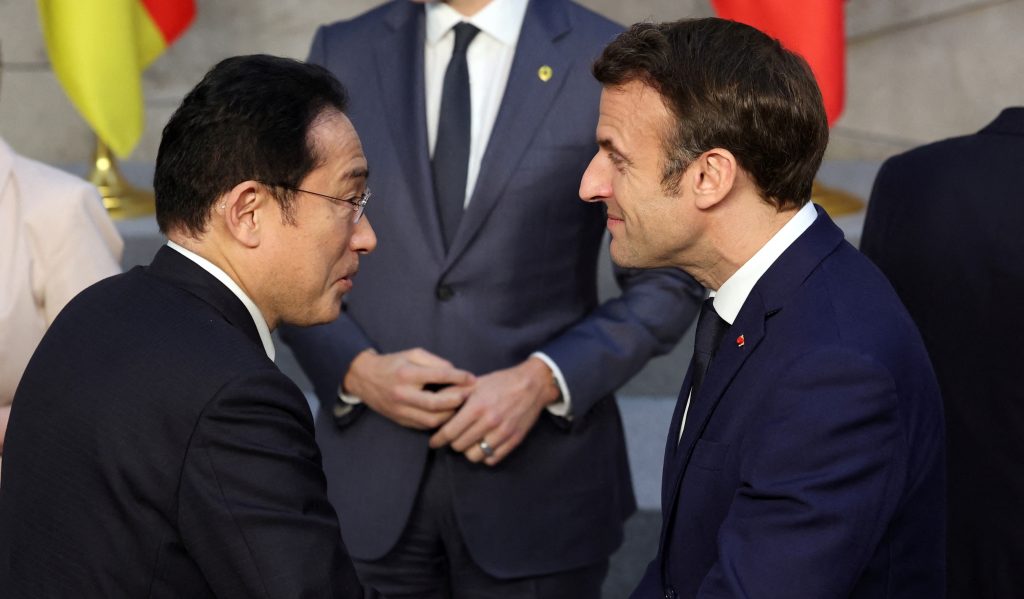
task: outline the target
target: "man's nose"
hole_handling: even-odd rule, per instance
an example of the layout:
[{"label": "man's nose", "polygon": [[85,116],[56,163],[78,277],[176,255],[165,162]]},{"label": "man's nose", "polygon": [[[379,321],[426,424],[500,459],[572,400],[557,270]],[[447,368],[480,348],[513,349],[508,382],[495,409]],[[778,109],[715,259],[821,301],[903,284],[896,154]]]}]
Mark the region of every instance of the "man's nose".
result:
[{"label": "man's nose", "polygon": [[368,217],[365,214],[355,226],[356,228],[352,236],[350,244],[350,248],[354,251],[361,254],[367,254],[373,251],[377,245],[377,238]]},{"label": "man's nose", "polygon": [[592,159],[583,175],[579,190],[579,195],[582,200],[588,202],[602,201],[606,198],[610,197],[611,193],[610,179],[606,174],[606,170],[602,164],[602,156],[599,151]]}]

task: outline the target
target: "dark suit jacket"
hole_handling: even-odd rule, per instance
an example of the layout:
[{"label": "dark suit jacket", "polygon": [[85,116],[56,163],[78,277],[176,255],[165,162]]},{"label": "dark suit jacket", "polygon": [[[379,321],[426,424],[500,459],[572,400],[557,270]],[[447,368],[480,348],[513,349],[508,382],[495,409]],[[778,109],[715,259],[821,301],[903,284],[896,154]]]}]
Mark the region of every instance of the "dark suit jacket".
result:
[{"label": "dark suit jacket", "polygon": [[920,329],[935,367],[944,399],[948,442],[949,521],[948,570],[951,597],[978,599],[1024,596],[1024,388],[1019,380],[1024,357],[1018,341],[1024,337],[1024,251],[1021,228],[1024,223],[1024,194],[1021,190],[1021,167],[1024,154],[1024,108],[1010,108],[977,134],[938,142],[889,159],[880,170],[870,201],[862,239],[862,250],[886,273]]},{"label": "dark suit jacket", "polygon": [[676,443],[681,413],[691,382],[688,374],[669,434],[663,480],[663,532],[658,552],[634,597],[940,598],[943,594],[944,499],[942,415],[938,388],[919,334],[888,283],[871,263],[843,240],[842,233],[820,208],[817,220],[776,261],[754,287],[720,345],[699,394],[693,398],[681,442]]},{"label": "dark suit jacket", "polygon": [[174,250],[163,247],[150,265],[103,281],[81,293],[62,311],[34,354],[16,394],[7,444],[0,496],[0,591],[5,598],[80,597],[359,597],[363,596],[340,536],[335,514],[328,502],[309,406],[295,385],[266,357],[253,321],[241,301],[211,275]]},{"label": "dark suit jacket", "polygon": [[[621,27],[565,0],[530,2],[503,101],[482,162],[478,183],[449,251],[445,252],[432,188],[423,93],[424,9],[406,0],[397,0],[351,20],[319,29],[309,59],[330,69],[352,92],[350,116],[365,146],[375,198],[368,213],[380,240],[379,249],[364,259],[354,291],[347,297],[347,312],[332,325],[285,334],[327,409],[317,426],[333,505],[340,511],[343,534],[354,556],[367,560],[383,557],[396,543],[405,525],[424,471],[429,433],[401,427],[364,408],[338,424],[329,417],[341,379],[354,355],[371,346],[387,353],[421,346],[478,375],[515,365],[541,349],[559,365],[571,390],[574,419],[568,428],[546,413],[519,447],[495,469],[451,459],[458,523],[473,557],[487,572],[500,577],[526,576],[589,564],[607,557],[622,541],[621,521],[635,509],[619,413],[611,395],[653,355],[670,349],[692,321],[701,289],[681,272],[619,272],[623,295],[599,305],[595,272],[605,224],[602,207],[580,202],[577,191],[583,171],[597,149],[594,141],[600,88],[589,72],[590,64]],[[554,75],[545,83],[536,74],[546,64]]]}]

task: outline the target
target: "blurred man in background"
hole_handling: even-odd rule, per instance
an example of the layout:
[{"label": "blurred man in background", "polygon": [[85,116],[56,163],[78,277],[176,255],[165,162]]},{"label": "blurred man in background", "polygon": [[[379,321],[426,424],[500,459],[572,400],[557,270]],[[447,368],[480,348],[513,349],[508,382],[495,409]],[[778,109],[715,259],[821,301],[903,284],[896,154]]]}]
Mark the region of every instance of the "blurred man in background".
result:
[{"label": "blurred man in background", "polygon": [[[567,0],[459,0],[423,4],[397,0],[350,20],[320,28],[309,57],[358,90],[350,112],[374,169],[373,185],[388,210],[373,215],[385,247],[365,261],[358,290],[347,299],[347,311],[332,325],[285,334],[316,389],[324,410],[317,424],[332,499],[361,577],[390,597],[598,597],[610,554],[622,543],[622,521],[635,510],[620,416],[612,394],[656,354],[670,350],[691,322],[703,290],[681,271],[615,271],[623,294],[600,304],[597,295],[597,262],[605,224],[603,210],[576,200],[579,179],[593,150],[599,88],[589,75],[589,64],[621,27]],[[476,376],[472,384],[437,388],[460,380],[467,371]]]},{"label": "blurred man in background", "polygon": [[1024,107],[1008,108],[980,132],[928,145],[886,160],[875,182],[861,240],[861,249],[887,275],[921,331],[942,388],[946,419],[949,507],[948,579],[949,597],[959,599],[990,599],[1024,596],[1024,424],[1024,390],[1019,381],[1023,353],[1016,344],[1024,335],[1024,250],[1020,228],[1024,220],[1024,198],[1020,190],[1020,157],[1024,154]]}]

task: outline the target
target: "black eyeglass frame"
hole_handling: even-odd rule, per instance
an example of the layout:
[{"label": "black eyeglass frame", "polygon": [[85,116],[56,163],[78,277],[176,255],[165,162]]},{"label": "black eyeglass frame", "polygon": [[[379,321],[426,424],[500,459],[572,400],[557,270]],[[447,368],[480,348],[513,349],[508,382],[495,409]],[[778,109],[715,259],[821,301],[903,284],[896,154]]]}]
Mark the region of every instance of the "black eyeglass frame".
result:
[{"label": "black eyeglass frame", "polygon": [[349,199],[336,197],[321,193],[290,186],[260,181],[260,183],[271,187],[275,187],[292,191],[305,193],[321,197],[330,200],[336,204],[340,202],[350,204],[355,214],[352,223],[357,224],[360,220],[365,212],[365,208],[372,195],[370,188],[368,187],[359,195],[359,199]]}]

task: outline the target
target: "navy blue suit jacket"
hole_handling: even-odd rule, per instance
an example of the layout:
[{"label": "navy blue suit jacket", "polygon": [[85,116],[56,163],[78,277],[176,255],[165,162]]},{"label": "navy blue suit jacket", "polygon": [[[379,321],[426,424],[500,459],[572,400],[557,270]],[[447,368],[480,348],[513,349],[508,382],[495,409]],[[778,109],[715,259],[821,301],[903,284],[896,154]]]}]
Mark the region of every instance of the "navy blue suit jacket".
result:
[{"label": "navy blue suit jacket", "polygon": [[1018,343],[1024,336],[1024,244],[1020,228],[1024,222],[1024,194],[1021,190],[1021,158],[1024,154],[1024,107],[1008,108],[980,132],[924,146],[887,160],[878,174],[870,201],[860,247],[886,273],[920,329],[937,373],[944,400],[948,441],[949,523],[948,577],[950,598],[989,599],[1024,596],[1024,415],[1024,388],[1019,381],[1023,356]]},{"label": "navy blue suit jacket", "polygon": [[[526,576],[590,564],[606,558],[622,541],[622,522],[635,508],[620,419],[612,394],[653,355],[671,349],[693,319],[701,289],[682,272],[618,272],[623,295],[600,304],[597,297],[597,262],[605,225],[602,208],[578,200],[582,172],[596,151],[595,136],[600,88],[589,72],[591,63],[621,27],[566,0],[549,0],[529,3],[504,97],[482,163],[478,182],[449,251],[445,252],[431,179],[423,91],[424,8],[406,0],[396,0],[354,19],[319,29],[309,59],[328,67],[352,93],[350,117],[364,144],[376,198],[367,210],[379,238],[379,249],[364,259],[344,315],[330,325],[285,334],[327,410],[317,424],[331,499],[339,512],[345,539],[355,557],[371,560],[384,556],[399,539],[415,499],[428,453],[428,433],[402,427],[363,407],[339,423],[330,417],[341,379],[354,355],[371,346],[385,353],[421,346],[478,375],[513,366],[540,349],[560,366],[573,396],[571,427],[545,412],[521,445],[496,468],[452,460],[458,522],[472,556],[485,571],[500,577]],[[554,75],[546,82],[538,77],[538,68],[547,65]]]},{"label": "navy blue suit jacket", "polygon": [[886,279],[850,244],[820,208],[817,220],[776,261],[754,287],[717,350],[699,394],[693,398],[681,441],[677,444],[681,414],[691,382],[687,375],[667,441],[663,486],[663,528],[659,551],[633,597],[937,598],[943,596],[944,500],[942,413],[937,385],[919,334]]},{"label": "navy blue suit jacket", "polygon": [[7,441],[0,495],[0,593],[4,598],[125,597],[221,598],[362,597],[362,591],[342,541],[334,511],[328,501],[311,415],[302,392],[267,358],[250,314],[239,299],[217,279],[174,250],[164,246],[150,264],[97,283],[72,300],[54,322],[34,354],[16,393]]}]

